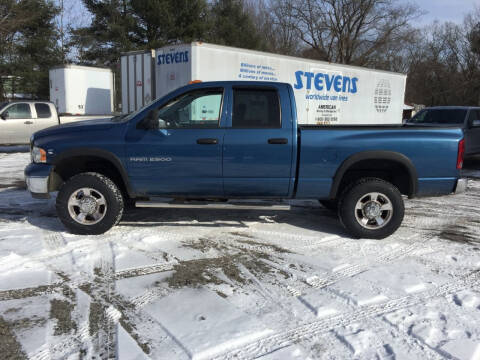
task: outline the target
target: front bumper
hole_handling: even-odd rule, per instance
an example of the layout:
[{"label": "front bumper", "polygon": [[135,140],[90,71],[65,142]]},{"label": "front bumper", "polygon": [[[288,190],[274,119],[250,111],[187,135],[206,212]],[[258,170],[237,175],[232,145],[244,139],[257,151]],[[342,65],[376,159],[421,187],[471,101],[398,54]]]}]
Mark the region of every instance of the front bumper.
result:
[{"label": "front bumper", "polygon": [[456,194],[462,193],[466,192],[467,186],[467,182],[468,182],[467,178],[459,178],[457,181],[456,186],[454,192]]},{"label": "front bumper", "polygon": [[28,189],[31,193],[32,197],[37,198],[41,198],[45,199],[50,197],[49,192],[49,186],[50,174],[53,167],[47,164],[40,164],[30,163],[26,168],[24,173],[25,175],[25,181]]}]

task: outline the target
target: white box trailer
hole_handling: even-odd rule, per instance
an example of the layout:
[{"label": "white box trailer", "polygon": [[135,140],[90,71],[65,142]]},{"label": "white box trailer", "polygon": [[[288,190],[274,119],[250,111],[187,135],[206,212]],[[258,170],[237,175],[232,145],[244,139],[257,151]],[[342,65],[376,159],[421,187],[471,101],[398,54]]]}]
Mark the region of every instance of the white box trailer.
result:
[{"label": "white box trailer", "polygon": [[[164,47],[156,50],[154,71],[155,77],[155,95],[152,99],[159,98],[193,80],[210,81],[226,81],[230,80],[251,81],[270,81],[290,83],[294,90],[299,124],[334,125],[359,124],[401,124],[405,93],[406,75],[396,73],[280,55],[198,42]],[[126,76],[122,70],[122,79]],[[132,91],[131,87],[127,90]]]},{"label": "white box trailer", "polygon": [[122,92],[122,113],[125,114],[137,110],[155,99],[155,91],[154,62],[155,50],[139,51],[124,53],[121,57],[121,70]]},{"label": "white box trailer", "polygon": [[72,65],[64,65],[50,69],[49,74],[50,84],[50,99],[55,105],[59,114],[84,115],[102,115],[113,113],[114,84],[114,78],[113,73],[110,69],[106,68]]}]

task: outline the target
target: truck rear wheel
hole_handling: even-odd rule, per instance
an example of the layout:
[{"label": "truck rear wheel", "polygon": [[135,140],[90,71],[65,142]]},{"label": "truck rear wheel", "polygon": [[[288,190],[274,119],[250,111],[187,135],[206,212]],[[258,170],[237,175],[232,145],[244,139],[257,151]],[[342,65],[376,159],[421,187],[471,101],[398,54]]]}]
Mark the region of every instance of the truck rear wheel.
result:
[{"label": "truck rear wheel", "polygon": [[74,234],[95,235],[102,234],[118,223],[122,217],[124,205],[123,198],[121,192],[115,183],[104,175],[97,173],[90,172],[76,175],[65,182],[60,189],[56,201],[56,205],[57,215],[68,230]]},{"label": "truck rear wheel", "polygon": [[378,178],[363,178],[346,188],[342,194],[340,199],[338,212],[340,220],[347,230],[356,237],[361,238],[383,239],[394,233],[401,224],[404,216],[404,203],[400,192],[394,185]]}]

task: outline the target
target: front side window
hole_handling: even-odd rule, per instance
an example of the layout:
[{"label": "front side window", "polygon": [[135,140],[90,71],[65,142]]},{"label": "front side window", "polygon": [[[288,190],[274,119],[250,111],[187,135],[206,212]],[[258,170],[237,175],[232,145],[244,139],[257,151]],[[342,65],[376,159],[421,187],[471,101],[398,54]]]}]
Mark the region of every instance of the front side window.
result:
[{"label": "front side window", "polygon": [[30,105],[26,103],[18,103],[12,105],[5,109],[4,113],[8,119],[31,119],[32,117],[30,107]]},{"label": "front side window", "polygon": [[234,89],[232,128],[281,128],[280,105],[278,95],[276,90],[272,89],[257,89],[239,88],[241,89]]},{"label": "front side window", "polygon": [[50,118],[51,116],[50,106],[48,104],[42,103],[37,103],[36,102],[35,107],[37,113],[37,117],[40,118]]},{"label": "front side window", "polygon": [[168,128],[172,129],[179,128],[215,128],[219,127],[223,95],[223,89],[203,89],[189,92],[181,95],[171,100],[166,104],[157,110],[157,114],[159,123],[159,128]]}]

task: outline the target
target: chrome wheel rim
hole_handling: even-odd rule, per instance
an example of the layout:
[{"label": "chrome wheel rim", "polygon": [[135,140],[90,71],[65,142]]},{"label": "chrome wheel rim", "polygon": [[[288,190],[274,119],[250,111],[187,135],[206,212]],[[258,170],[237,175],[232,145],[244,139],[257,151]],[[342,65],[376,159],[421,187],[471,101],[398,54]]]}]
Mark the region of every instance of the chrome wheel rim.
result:
[{"label": "chrome wheel rim", "polygon": [[72,193],[68,201],[68,211],[73,220],[82,225],[93,225],[98,223],[105,217],[107,210],[107,205],[104,195],[97,190],[90,188],[80,188]]},{"label": "chrome wheel rim", "polygon": [[393,206],[391,200],[384,194],[376,192],[373,192],[362,195],[357,202],[355,208],[355,216],[358,223],[364,228],[371,230],[379,229],[384,227],[391,221],[393,214]]}]

